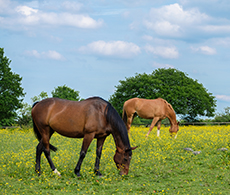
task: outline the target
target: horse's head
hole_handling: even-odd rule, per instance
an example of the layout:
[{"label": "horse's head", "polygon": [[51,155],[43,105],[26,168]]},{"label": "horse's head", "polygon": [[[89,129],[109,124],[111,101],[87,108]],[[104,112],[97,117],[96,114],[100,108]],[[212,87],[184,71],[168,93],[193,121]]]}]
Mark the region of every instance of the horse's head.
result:
[{"label": "horse's head", "polygon": [[175,138],[177,134],[177,133],[179,130],[179,123],[178,121],[175,125],[171,125],[170,129],[169,130],[169,131],[171,135],[171,136],[175,134]]},{"label": "horse's head", "polygon": [[117,148],[116,152],[114,156],[114,162],[115,162],[117,167],[120,171],[120,175],[127,175],[129,170],[129,167],[132,155],[132,150],[136,149],[138,147],[133,147],[129,148],[125,150],[119,149],[121,148]]}]

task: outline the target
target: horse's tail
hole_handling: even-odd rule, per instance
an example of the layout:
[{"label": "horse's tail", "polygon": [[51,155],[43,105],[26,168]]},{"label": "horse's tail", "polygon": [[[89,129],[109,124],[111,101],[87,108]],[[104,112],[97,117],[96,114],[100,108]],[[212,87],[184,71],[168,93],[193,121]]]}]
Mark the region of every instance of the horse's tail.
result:
[{"label": "horse's tail", "polygon": [[[36,137],[38,140],[39,142],[41,139],[42,138],[40,133],[36,125],[35,124],[34,119],[33,121],[33,117],[32,116],[33,127],[34,133]],[[35,102],[32,107],[32,110],[36,104],[40,102]]]},{"label": "horse's tail", "polygon": [[[42,137],[32,117],[33,127],[34,133],[39,142],[41,142],[39,141],[43,138]],[[57,150],[58,149],[54,146],[50,144],[49,145],[50,149],[54,151],[55,153]],[[32,107],[32,108],[38,103],[40,102],[35,102]]]},{"label": "horse's tail", "polygon": [[125,110],[123,106],[123,108],[122,119],[126,126],[127,122],[127,115]]}]

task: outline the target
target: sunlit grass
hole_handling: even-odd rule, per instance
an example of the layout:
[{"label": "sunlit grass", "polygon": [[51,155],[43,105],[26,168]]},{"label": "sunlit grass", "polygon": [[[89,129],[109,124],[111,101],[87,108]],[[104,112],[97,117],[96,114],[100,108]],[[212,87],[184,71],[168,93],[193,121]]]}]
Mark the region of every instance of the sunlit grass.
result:
[{"label": "sunlit grass", "polygon": [[[191,126],[187,127],[180,127],[177,139],[173,139],[169,136],[168,127],[162,127],[160,139],[156,137],[156,128],[152,131],[147,139],[145,138],[148,128],[142,127],[132,127],[130,141],[132,146],[140,146],[133,153],[128,176],[120,176],[112,157],[115,153],[115,144],[111,135],[106,140],[103,149],[100,169],[103,174],[102,178],[95,176],[94,171],[96,140],[93,141],[83,162],[81,170],[82,178],[77,178],[74,174],[74,169],[78,160],[82,142],[82,139],[72,139],[61,136],[55,133],[51,139],[51,143],[59,148],[56,153],[52,152],[51,156],[55,165],[63,177],[59,177],[52,172],[43,154],[41,165],[42,174],[39,178],[35,172],[35,149],[38,142],[33,133],[32,129],[26,130],[21,129],[7,130],[0,130],[0,194],[92,194],[152,194],[156,193],[161,194],[228,194],[230,185],[230,126]],[[188,147],[196,151],[201,151],[201,154],[196,155],[183,149]],[[220,147],[228,149],[227,151],[219,151]]]}]

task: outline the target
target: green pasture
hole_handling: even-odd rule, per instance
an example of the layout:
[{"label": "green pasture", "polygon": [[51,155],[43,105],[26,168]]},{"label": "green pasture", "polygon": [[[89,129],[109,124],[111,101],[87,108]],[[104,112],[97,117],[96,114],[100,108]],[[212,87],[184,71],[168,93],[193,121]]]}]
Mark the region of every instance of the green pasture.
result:
[{"label": "green pasture", "polygon": [[[230,126],[190,126],[188,127],[180,127],[177,139],[173,139],[169,136],[168,127],[162,127],[160,139],[156,137],[156,128],[152,131],[148,139],[144,138],[149,128],[141,127],[132,127],[130,141],[132,146],[140,146],[133,153],[128,176],[120,176],[113,160],[115,152],[115,144],[112,136],[109,136],[106,140],[103,150],[100,169],[104,176],[100,178],[94,174],[95,152],[95,141],[93,141],[83,162],[81,170],[82,177],[79,178],[75,176],[74,169],[78,160],[82,142],[82,139],[73,139],[64,137],[55,133],[51,139],[51,143],[59,148],[56,153],[52,152],[51,157],[62,177],[53,174],[43,154],[41,165],[42,174],[39,178],[35,172],[35,149],[38,142],[33,133],[32,129],[0,129],[0,194],[48,194],[52,195],[65,194],[141,194],[220,194],[226,195],[230,193]],[[184,148],[190,148],[201,153],[196,155],[189,151],[185,150]]]}]

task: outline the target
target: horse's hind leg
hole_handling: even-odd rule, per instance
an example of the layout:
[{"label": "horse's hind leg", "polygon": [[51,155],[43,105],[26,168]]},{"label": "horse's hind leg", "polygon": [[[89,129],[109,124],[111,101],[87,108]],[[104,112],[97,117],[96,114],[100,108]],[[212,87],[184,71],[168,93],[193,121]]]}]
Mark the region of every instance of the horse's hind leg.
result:
[{"label": "horse's hind leg", "polygon": [[42,137],[44,148],[43,146],[43,150],[50,166],[51,168],[54,172],[55,173],[59,175],[57,176],[61,176],[60,172],[58,172],[52,161],[51,157],[50,156],[50,147],[49,140],[51,136],[53,133],[54,132],[50,132],[50,135],[43,135],[43,139]]},{"label": "horse's hind leg", "polygon": [[50,150],[47,150],[44,146],[43,150],[48,161],[51,168],[54,172],[55,173],[59,176],[61,176],[60,172],[58,171],[57,170],[52,161],[50,155]]},{"label": "horse's hind leg", "polygon": [[158,121],[157,126],[157,137],[161,136],[160,135],[160,133],[161,121]]},{"label": "horse's hind leg", "polygon": [[41,171],[40,173],[40,169],[41,155],[43,151],[43,148],[42,139],[37,146],[36,149],[36,161],[35,170],[38,174],[40,177]]},{"label": "horse's hind leg", "polygon": [[129,134],[130,135],[131,135],[130,131],[131,125],[133,121],[133,120],[137,114],[135,113],[134,113],[130,115],[127,115],[127,130]]},{"label": "horse's hind leg", "polygon": [[99,138],[98,137],[97,142],[96,157],[95,166],[94,170],[96,174],[96,175],[100,176],[102,175],[99,170],[100,160],[102,152],[102,148],[105,140],[107,138],[105,137],[101,138]]}]

